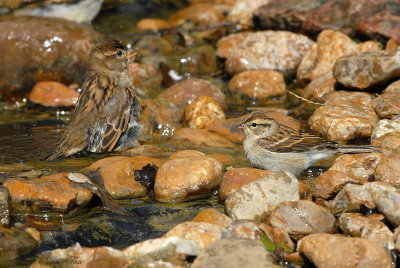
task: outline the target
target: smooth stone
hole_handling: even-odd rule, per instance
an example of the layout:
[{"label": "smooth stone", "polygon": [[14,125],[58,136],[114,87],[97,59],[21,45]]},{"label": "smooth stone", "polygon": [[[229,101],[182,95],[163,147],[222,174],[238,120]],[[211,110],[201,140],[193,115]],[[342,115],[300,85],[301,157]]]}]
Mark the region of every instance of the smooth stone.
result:
[{"label": "smooth stone", "polygon": [[215,100],[210,97],[206,96],[202,96],[197,98],[192,102],[186,106],[184,114],[184,125],[191,128],[209,129],[214,123],[225,119],[225,114],[219,104]]},{"label": "smooth stone", "polygon": [[4,182],[4,186],[8,189],[13,205],[18,205],[18,209],[22,209],[23,204],[31,204],[30,207],[35,211],[41,211],[44,209],[48,209],[62,213],[67,213],[73,210],[86,207],[94,194],[88,190],[77,188],[74,186],[65,173],[56,174],[28,180],[12,178],[8,179]]},{"label": "smooth stone", "polygon": [[276,206],[285,201],[295,201],[299,200],[299,182],[292,174],[284,172],[274,172],[274,173],[243,186],[233,194],[229,195],[225,201],[225,208],[228,215],[234,220],[241,219],[253,219],[262,218],[271,213]]},{"label": "smooth stone", "polygon": [[251,33],[252,32],[238,32],[240,33],[236,33],[230,34],[218,40],[217,45],[217,49],[216,53],[219,57],[224,58],[228,58],[234,49],[248,37]]},{"label": "smooth stone", "polygon": [[[296,72],[296,77],[298,86],[301,87],[305,87],[311,82],[311,74],[316,65],[318,58],[318,44],[316,43],[315,42],[305,54],[301,60]],[[319,77],[314,79],[314,80],[321,79],[321,77]],[[330,75],[330,72],[326,72],[329,73]]]},{"label": "smooth stone", "polygon": [[44,18],[17,16],[3,16],[0,21],[0,31],[2,52],[0,58],[2,64],[0,68],[0,95],[5,99],[11,102],[22,99],[31,90],[35,83],[42,81],[58,81],[66,84],[79,83],[83,82],[88,56],[91,49],[96,41],[104,37],[104,36],[90,27],[81,25],[70,21],[58,18]]},{"label": "smooth stone", "polygon": [[215,242],[203,250],[195,260],[191,266],[193,268],[201,268],[205,267],[210,268],[219,268],[223,267],[238,268],[258,268],[277,267],[268,256],[270,253],[265,248],[261,241],[256,241],[247,239],[227,238]]},{"label": "smooth stone", "polygon": [[376,205],[377,209],[383,214],[390,224],[396,227],[400,225],[400,190],[396,188],[389,184],[381,182],[374,182],[366,185],[372,196]]},{"label": "smooth stone", "polygon": [[228,216],[224,214],[213,208],[209,208],[201,211],[192,219],[192,221],[199,222],[206,222],[219,225],[223,227],[228,230],[232,221]]},{"label": "smooth stone", "polygon": [[364,216],[359,213],[343,213],[339,218],[338,224],[340,228],[345,234],[350,235],[354,237],[359,237],[363,238],[380,243],[386,248],[390,250],[394,249],[394,244],[392,240],[393,234],[387,226],[382,222],[383,218],[382,215],[374,214],[370,216]]},{"label": "smooth stone", "polygon": [[223,203],[229,195],[234,193],[238,190],[243,186],[273,173],[273,171],[264,170],[253,168],[243,167],[245,168],[233,168],[226,171],[223,177],[219,190],[219,200]]},{"label": "smooth stone", "polygon": [[265,69],[281,71],[285,72],[294,70],[299,64],[304,55],[314,42],[306,36],[284,31],[259,31],[251,34],[239,45],[232,52],[225,62],[226,70],[231,74],[236,74],[243,71],[250,70],[260,70]]},{"label": "smooth stone", "polygon": [[230,8],[228,5],[223,5],[204,3],[200,3],[198,4],[194,4],[179,10],[179,11],[171,15],[168,20],[172,26],[176,27],[188,21],[188,20],[201,25],[219,24],[225,21]]},{"label": "smooth stone", "polygon": [[50,262],[58,260],[65,260],[63,261],[75,267],[89,268],[92,267],[102,267],[107,268],[124,267],[128,265],[127,256],[120,250],[105,246],[101,247],[96,247],[92,248],[88,247],[81,247],[79,243],[76,244],[67,248],[63,249],[55,249],[50,251],[46,251],[42,253],[30,267],[35,268],[49,267],[46,262]]},{"label": "smooth stone", "polygon": [[43,81],[35,84],[32,90],[29,94],[28,98],[32,103],[39,104],[43,106],[58,107],[62,107],[75,106],[77,102],[79,94],[78,92],[72,89],[61,83],[52,81]]},{"label": "smooth stone", "polygon": [[376,181],[381,181],[389,183],[396,187],[400,187],[400,174],[399,170],[400,164],[400,150],[399,152],[395,152],[381,160],[376,167],[375,171],[375,175]]},{"label": "smooth stone", "polygon": [[223,165],[217,160],[213,158],[204,156],[194,156],[192,157],[183,157],[175,158],[165,161],[157,172],[154,188],[154,195],[156,200],[167,203],[183,201],[209,195],[213,193],[213,191],[219,187],[223,173]]},{"label": "smooth stone", "polygon": [[95,162],[85,169],[89,171],[95,171],[99,169],[102,178],[106,189],[113,198],[122,199],[140,197],[145,195],[148,193],[148,189],[135,180],[135,171],[140,170],[145,166],[150,164],[160,168],[162,161],[151,157],[143,156],[127,157],[129,156],[114,156],[110,157],[104,158]]},{"label": "smooth stone", "polygon": [[143,266],[151,267],[153,262],[157,262],[162,261],[165,265],[178,266],[186,266],[186,256],[196,256],[199,254],[199,250],[195,242],[177,237],[172,236],[167,238],[159,238],[147,240],[135,244],[124,249],[123,252],[127,257],[129,262],[129,267],[145,267]]},{"label": "smooth stone", "polygon": [[310,82],[304,89],[304,90],[301,95],[303,98],[320,103],[324,103],[326,100],[326,96],[330,93],[335,91],[335,85],[336,81],[332,76],[331,72],[327,72]]},{"label": "smooth stone", "polygon": [[176,131],[172,137],[171,142],[181,147],[200,147],[223,148],[235,148],[235,145],[230,141],[228,139],[211,132],[204,129],[185,128],[181,128]]},{"label": "smooth stone", "polygon": [[290,236],[296,240],[298,240],[305,236],[316,233],[332,233],[336,231],[336,226],[335,217],[325,208],[314,203],[314,202],[306,200],[298,200],[300,201],[284,202],[278,205],[272,212],[268,220],[271,226],[282,229],[288,232]]},{"label": "smooth stone", "polygon": [[400,147],[400,132],[390,132],[373,140],[372,145],[380,147],[380,151],[385,154],[388,155],[394,152],[399,151]]},{"label": "smooth stone", "polygon": [[227,20],[232,22],[236,22],[235,28],[242,30],[247,29],[251,29],[254,27],[253,22],[253,12],[263,5],[271,1],[269,0],[236,0],[232,7],[232,9],[229,13],[227,17]]},{"label": "smooth stone", "polygon": [[19,229],[15,227],[7,228],[0,226],[0,234],[1,238],[0,243],[0,264],[5,267],[10,267],[10,261],[15,259],[24,254],[30,253],[37,248],[38,244],[36,240],[27,232],[23,230]]},{"label": "smooth stone", "polygon": [[400,116],[396,116],[391,119],[392,120],[384,119],[381,120],[375,125],[374,130],[371,136],[371,141],[373,142],[378,138],[389,133],[399,133],[400,131]]},{"label": "smooth stone", "polygon": [[168,159],[171,160],[171,159],[180,158],[194,157],[201,156],[206,157],[206,154],[202,152],[196,150],[192,150],[186,149],[188,150],[180,150],[175,152],[170,155]]},{"label": "smooth stone", "polygon": [[277,245],[283,243],[287,247],[294,250],[294,244],[286,230],[279,228],[272,227],[271,225],[251,220],[235,220],[231,222],[229,230],[232,236],[236,238],[242,238],[254,240],[260,240],[264,234],[268,237],[269,241],[270,240]]},{"label": "smooth stone", "polygon": [[374,209],[376,206],[373,197],[367,187],[363,185],[351,184],[353,183],[347,183],[340,191],[330,203],[330,212],[335,215],[344,212],[354,212],[359,210],[361,205],[365,206],[370,209]]},{"label": "smooth stone", "polygon": [[382,118],[390,118],[395,117],[395,116],[400,114],[400,101],[399,97],[400,93],[400,80],[398,80],[392,83],[382,91],[382,94],[377,96],[373,101],[374,108],[381,119]]},{"label": "smooth stone", "polygon": [[364,92],[359,92],[339,91],[329,92],[325,97],[326,99],[326,104],[338,105],[356,107],[373,108],[373,103],[372,105],[373,97],[371,94]]},{"label": "smooth stone", "polygon": [[11,202],[10,195],[7,188],[3,187],[0,187],[0,226],[7,227],[9,227],[10,222],[11,210]]},{"label": "smooth stone", "polygon": [[249,115],[245,115],[243,116],[230,118],[216,122],[208,130],[221,136],[226,138],[232,142],[237,143],[241,143],[245,138],[245,136],[242,130],[238,128],[244,121],[248,116]]},{"label": "smooth stone", "polygon": [[302,254],[317,267],[324,267],[328,268],[333,267],[393,267],[391,259],[387,251],[378,243],[361,238],[345,237],[341,235],[329,234],[313,234],[303,238],[299,241],[297,251]]},{"label": "smooth stone", "polygon": [[327,106],[322,106],[316,109],[310,118],[308,124],[314,133],[316,133],[322,136],[329,141],[341,143],[346,142],[355,137],[371,137],[375,125],[378,121],[378,117],[372,108],[362,107],[355,107],[336,105],[325,105]]},{"label": "smooth stone", "polygon": [[143,18],[145,19],[141,19],[136,25],[137,28],[141,30],[151,30],[155,32],[160,31],[158,30],[172,28],[172,26],[167,20],[154,18]]},{"label": "smooth stone", "polygon": [[383,51],[377,51],[367,52],[351,55],[344,56],[337,60],[333,69],[333,75],[335,79],[347,87],[363,89],[386,82],[391,79],[398,77],[400,74],[400,49],[393,49],[395,50]]},{"label": "smooth stone", "polygon": [[233,76],[229,83],[229,94],[230,94],[232,103],[237,104],[246,104],[259,105],[281,103],[286,100],[286,86],[283,75],[279,72],[268,70],[250,70],[241,72]]},{"label": "smooth stone", "polygon": [[313,185],[313,191],[315,196],[320,198],[327,199],[334,197],[347,183],[355,183],[353,184],[363,183],[346,173],[338,170],[329,169],[316,179]]},{"label": "smooth stone", "polygon": [[195,222],[184,222],[179,224],[170,230],[165,234],[164,234],[163,238],[174,237],[174,236],[178,237],[182,239],[190,240],[194,242],[199,250],[206,248],[214,242],[221,239],[229,236],[228,231],[220,225],[203,222]]},{"label": "smooth stone", "polygon": [[167,89],[159,95],[159,98],[163,98],[171,101],[176,104],[189,104],[198,97],[203,96],[208,96],[214,99],[221,107],[225,107],[226,103],[225,96],[219,87],[206,80],[201,79],[197,78],[190,78],[178,82]]},{"label": "smooth stone", "polygon": [[143,134],[151,135],[154,137],[164,136],[168,137],[173,135],[177,129],[181,126],[181,122],[183,117],[183,113],[177,106],[177,105],[170,101],[162,99],[144,99],[143,102],[144,106],[145,106],[142,113],[141,122],[143,125]]},{"label": "smooth stone", "polygon": [[153,98],[157,96],[160,91],[162,79],[162,76],[158,70],[149,65],[140,63],[133,62],[129,64],[128,76],[135,88],[135,92],[142,98]]}]

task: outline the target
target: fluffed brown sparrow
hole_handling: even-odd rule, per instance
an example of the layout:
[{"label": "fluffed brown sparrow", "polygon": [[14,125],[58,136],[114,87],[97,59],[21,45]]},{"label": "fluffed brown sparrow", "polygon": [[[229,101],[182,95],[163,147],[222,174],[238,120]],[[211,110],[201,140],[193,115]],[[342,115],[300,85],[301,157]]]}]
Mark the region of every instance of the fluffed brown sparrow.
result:
[{"label": "fluffed brown sparrow", "polygon": [[65,131],[58,146],[53,153],[47,160],[52,160],[59,157],[69,156],[84,150],[98,153],[122,150],[128,149],[138,144],[136,139],[142,128],[139,119],[142,107],[140,99],[135,94],[133,85],[128,77],[128,66],[131,59],[132,61],[137,53],[136,50],[128,51],[126,47],[119,41],[115,40],[108,40],[96,45],[92,50],[89,56],[86,75],[74,114],[70,124]]},{"label": "fluffed brown sparrow", "polygon": [[317,161],[331,157],[337,153],[364,153],[376,151],[379,147],[364,145],[348,145],[340,146],[335,143],[327,141],[320,137],[311,134],[298,132],[286,126],[281,125],[261,111],[254,111],[250,115],[239,128],[243,129],[246,138],[243,143],[244,150],[247,158],[254,167],[274,171],[287,171],[297,176],[304,170],[308,168]]}]

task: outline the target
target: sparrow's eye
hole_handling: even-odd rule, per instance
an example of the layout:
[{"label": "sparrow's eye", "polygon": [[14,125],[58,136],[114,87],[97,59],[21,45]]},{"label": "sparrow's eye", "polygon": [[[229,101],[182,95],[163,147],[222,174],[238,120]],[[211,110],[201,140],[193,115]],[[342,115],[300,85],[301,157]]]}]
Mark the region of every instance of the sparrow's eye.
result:
[{"label": "sparrow's eye", "polygon": [[120,50],[116,52],[116,55],[121,56],[122,54],[122,50],[121,52]]},{"label": "sparrow's eye", "polygon": [[257,123],[251,123],[253,124],[250,126],[255,127],[257,126]]}]

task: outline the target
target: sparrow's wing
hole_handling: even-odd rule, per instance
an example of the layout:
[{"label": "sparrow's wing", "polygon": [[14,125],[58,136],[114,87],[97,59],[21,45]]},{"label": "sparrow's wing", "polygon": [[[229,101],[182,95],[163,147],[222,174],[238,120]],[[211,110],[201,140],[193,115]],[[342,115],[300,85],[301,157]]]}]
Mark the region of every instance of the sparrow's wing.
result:
[{"label": "sparrow's wing", "polygon": [[276,135],[272,135],[268,137],[259,140],[258,143],[261,147],[269,151],[283,153],[287,153],[291,152],[295,153],[304,152],[312,150],[320,150],[330,148],[336,148],[336,145],[334,143],[330,143],[326,141],[322,138],[311,134],[305,133],[300,133],[288,128],[281,126],[279,130],[276,133]]}]

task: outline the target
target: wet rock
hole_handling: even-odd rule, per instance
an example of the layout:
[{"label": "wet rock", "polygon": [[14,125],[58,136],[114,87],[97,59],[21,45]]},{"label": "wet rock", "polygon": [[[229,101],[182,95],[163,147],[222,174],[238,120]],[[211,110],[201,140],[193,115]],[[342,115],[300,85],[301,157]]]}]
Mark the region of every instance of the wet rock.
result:
[{"label": "wet rock", "polygon": [[389,133],[391,133],[400,132],[400,116],[395,116],[392,120],[384,119],[379,121],[375,127],[371,137],[372,142],[373,141],[378,138]]},{"label": "wet rock", "polygon": [[257,268],[274,267],[275,265],[268,256],[270,253],[266,250],[261,241],[257,241],[245,239],[231,238],[227,238],[215,242],[200,253],[193,263],[191,267],[196,268],[206,267],[211,268],[229,267],[234,268]]},{"label": "wet rock", "polygon": [[249,168],[243,167],[245,168],[234,168],[230,169],[224,174],[219,190],[219,198],[221,201],[223,203],[229,195],[234,193],[243,186],[248,184],[273,173],[273,171],[264,170],[253,168]]},{"label": "wet rock", "polygon": [[226,229],[219,225],[205,222],[184,222],[179,224],[167,232],[163,237],[165,238],[172,237],[176,236],[182,239],[190,240],[196,243],[198,249],[201,250],[207,247],[214,242],[220,239],[227,237],[229,235]]},{"label": "wet rock", "polygon": [[338,157],[333,164],[329,170],[332,171],[334,170],[346,173],[349,176],[358,183],[365,183],[369,178],[375,174],[375,169],[378,163],[381,162],[384,157],[381,153],[375,152],[374,153],[352,154],[345,154]]},{"label": "wet rock", "polygon": [[375,172],[375,177],[377,181],[381,181],[389,183],[399,188],[400,184],[400,174],[398,170],[399,170],[400,164],[400,152],[398,152],[390,155],[381,160],[376,167]]},{"label": "wet rock", "polygon": [[390,132],[381,136],[373,140],[372,145],[380,147],[380,151],[383,153],[388,155],[399,150],[400,146],[400,132]]},{"label": "wet rock", "polygon": [[154,188],[155,199],[159,201],[168,203],[173,202],[177,202],[209,195],[218,187],[221,181],[223,172],[223,165],[218,161],[213,158],[202,156],[195,156],[191,157],[181,157],[168,160],[164,162],[158,171],[156,177]]},{"label": "wet rock", "polygon": [[146,64],[137,63],[133,63],[129,64],[128,76],[135,88],[138,95],[144,98],[153,98],[157,96],[160,91],[162,76],[158,71],[151,66]]},{"label": "wet rock", "polygon": [[391,39],[388,40],[386,44],[385,50],[389,50],[397,48],[399,45],[399,43],[395,40],[391,38]]},{"label": "wet rock", "polygon": [[207,157],[205,156],[207,155],[202,152],[195,150],[179,150],[170,155],[168,159],[170,160],[172,159],[179,158],[196,157],[200,156],[203,157]]},{"label": "wet rock", "polygon": [[359,92],[339,91],[333,91],[335,92],[328,93],[326,96],[326,103],[337,105],[356,107],[373,108],[373,106],[372,102],[373,98],[371,94],[364,92]]},{"label": "wet rock", "polygon": [[0,187],[0,226],[7,227],[8,227],[10,223],[11,207],[11,202],[9,193],[7,188],[3,187]]},{"label": "wet rock", "polygon": [[252,32],[238,32],[240,33],[236,33],[228,35],[218,40],[217,45],[217,49],[216,53],[219,57],[224,58],[228,58],[234,49],[244,41],[251,33]]},{"label": "wet rock", "polygon": [[12,203],[20,209],[24,209],[23,204],[30,204],[30,208],[36,211],[45,211],[49,209],[62,213],[66,213],[85,207],[91,199],[93,195],[90,191],[74,187],[71,182],[64,173],[59,173],[57,174],[28,180],[12,178],[8,179],[4,182],[4,185],[9,191]]},{"label": "wet rock", "polygon": [[6,266],[10,265],[9,261],[15,259],[19,256],[33,251],[38,245],[36,240],[29,234],[23,230],[13,227],[7,228],[0,226],[0,234],[1,238],[0,243],[0,264]]},{"label": "wet rock", "polygon": [[396,227],[400,225],[400,191],[394,187],[389,184],[384,183],[380,182],[374,182],[366,185],[371,194],[378,209],[381,213],[385,215],[385,217],[389,222],[391,224]]},{"label": "wet rock", "polygon": [[333,69],[333,74],[334,78],[344,85],[350,87],[362,89],[385,82],[400,75],[400,70],[398,67],[400,63],[400,50],[396,50],[366,52],[353,55],[344,56],[337,60]]},{"label": "wet rock", "polygon": [[209,208],[201,211],[200,211],[192,221],[197,222],[206,222],[214,224],[217,224],[223,227],[228,230],[232,221],[228,216],[224,214],[213,208]]},{"label": "wet rock", "polygon": [[306,200],[298,200],[300,201],[284,202],[277,206],[272,212],[269,218],[269,223],[274,227],[286,230],[292,238],[298,240],[303,237],[315,233],[333,233],[336,229],[336,224],[334,216],[325,208],[314,203],[314,202]]},{"label": "wet rock", "polygon": [[232,77],[229,83],[229,91],[233,104],[264,104],[281,103],[285,101],[286,91],[286,86],[283,75],[278,72],[270,70],[252,70],[241,72]]},{"label": "wet rock", "polygon": [[295,69],[299,64],[301,59],[314,42],[306,36],[289,32],[281,31],[263,31],[261,32],[256,32],[251,34],[239,45],[232,52],[226,61],[226,68],[229,73],[234,74],[248,70],[260,70],[264,69],[284,71],[290,71]]},{"label": "wet rock", "polygon": [[274,172],[274,173],[243,186],[236,192],[228,196],[225,202],[226,213],[233,219],[252,219],[261,218],[271,213],[274,208],[282,202],[287,201],[295,201],[299,200],[299,182],[292,174],[284,172]]},{"label": "wet rock", "polygon": [[99,169],[106,189],[110,194],[114,198],[120,199],[125,198],[133,198],[147,195],[148,189],[135,180],[135,171],[141,169],[148,164],[152,164],[158,167],[161,167],[161,160],[145,156],[137,156],[133,157],[121,156],[110,157],[104,158],[95,162],[85,169],[89,171],[95,171]]},{"label": "wet rock", "polygon": [[317,108],[309,120],[308,123],[313,132],[323,136],[326,140],[336,142],[346,142],[355,137],[370,137],[374,127],[378,120],[377,116],[372,108],[362,107],[354,107],[346,106],[344,107],[340,105],[336,106],[327,105]]},{"label": "wet rock", "polygon": [[188,127],[193,128],[207,129],[211,127],[214,123],[225,119],[225,115],[222,109],[217,102],[216,102],[210,97],[202,96],[197,98],[192,102],[185,107],[184,118],[184,125]]},{"label": "wet rock", "polygon": [[331,213],[335,215],[342,212],[351,212],[359,210],[361,204],[371,209],[375,208],[375,203],[373,198],[367,187],[363,185],[359,185],[348,183],[343,187],[330,204],[330,209]]},{"label": "wet rock", "polygon": [[330,169],[319,176],[313,185],[314,193],[316,197],[320,197],[326,199],[333,197],[348,183],[352,183],[356,184],[361,182],[360,181],[352,177],[346,173],[341,171],[335,170]]},{"label": "wet rock", "polygon": [[77,102],[79,94],[78,92],[68,87],[63,84],[58,82],[47,81],[43,81],[36,84],[33,88],[28,97],[30,102],[44,106],[56,107],[63,106],[75,106]]},{"label": "wet rock", "polygon": [[388,267],[392,267],[391,258],[385,249],[378,243],[361,238],[355,238],[345,237],[341,235],[327,234],[313,234],[303,238],[299,242],[297,250],[309,260],[317,267]]},{"label": "wet rock", "polygon": [[301,60],[296,72],[296,74],[297,82],[300,87],[304,87],[311,82],[311,74],[317,63],[318,57],[318,44],[316,43],[315,42],[305,54]]},{"label": "wet rock", "polygon": [[137,24],[136,27],[141,30],[151,30],[155,32],[159,31],[157,30],[172,28],[172,25],[166,20],[154,18],[143,18],[145,19],[141,19]]},{"label": "wet rock", "polygon": [[225,97],[221,90],[215,85],[208,81],[202,79],[194,78],[189,78],[181,81],[170,87],[159,95],[159,98],[163,98],[171,101],[177,104],[187,104],[191,102],[198,97],[203,96],[208,96],[214,99],[221,107],[225,107]]},{"label": "wet rock", "polygon": [[330,93],[334,91],[335,91],[335,85],[336,81],[332,76],[331,72],[328,72],[323,75],[320,76],[307,85],[301,95],[303,97],[312,101],[315,101],[320,103],[324,103],[326,100],[325,96]]},{"label": "wet rock", "polygon": [[273,242],[277,245],[281,243],[285,244],[289,248],[294,249],[294,244],[289,235],[286,231],[280,228],[276,228],[264,223],[259,222],[251,220],[236,220],[231,223],[230,229],[229,229],[233,237],[240,238],[250,239],[255,240],[260,240],[263,235],[265,235]]},{"label": "wet rock", "polygon": [[129,266],[134,267],[151,267],[153,262],[161,261],[175,267],[181,265],[185,267],[187,266],[186,259],[187,256],[197,256],[199,252],[199,248],[195,242],[177,237],[172,236],[167,238],[160,238],[147,240],[131,246],[123,250],[124,253],[127,257],[129,262]]},{"label": "wet rock", "polygon": [[244,121],[248,116],[249,115],[245,115],[243,116],[226,119],[222,121],[219,121],[213,124],[209,130],[210,131],[215,133],[221,136],[226,138],[232,142],[236,142],[237,143],[242,142],[245,138],[244,134],[242,130],[238,128]]},{"label": "wet rock", "polygon": [[190,147],[202,147],[223,148],[235,148],[234,144],[227,139],[216,134],[203,129],[183,128],[177,130],[173,136],[171,142],[179,146]]},{"label": "wet rock", "polygon": [[384,90],[383,90],[382,94],[373,100],[374,109],[375,109],[380,118],[391,118],[399,114],[400,114],[400,97],[399,99],[400,91],[400,80],[397,81],[392,83]]},{"label": "wet rock", "polygon": [[172,136],[181,124],[183,116],[183,112],[172,102],[167,100],[161,99],[144,99],[143,101],[144,107],[141,119],[141,123],[144,125],[143,134],[146,134],[154,136]]},{"label": "wet rock", "polygon": [[53,18],[19,17],[7,16],[1,18],[0,25],[0,37],[1,35],[0,45],[3,49],[0,58],[2,64],[0,68],[0,95],[5,99],[9,101],[14,101],[22,98],[27,92],[31,90],[35,83],[41,81],[58,81],[66,84],[70,84],[74,82],[82,82],[86,67],[86,62],[90,51],[95,42],[104,36],[88,27],[63,19]]},{"label": "wet rock", "polygon": [[36,260],[31,266],[33,268],[46,267],[53,262],[62,263],[68,264],[74,267],[80,267],[84,268],[93,267],[122,267],[127,266],[128,262],[126,255],[122,251],[109,247],[96,247],[92,248],[86,247],[81,247],[79,243],[76,244],[70,247],[63,249],[57,249],[43,252]]},{"label": "wet rock", "polygon": [[236,26],[237,28],[242,30],[244,29],[253,28],[253,12],[258,8],[265,4],[266,4],[271,1],[269,0],[239,0],[234,3],[234,4],[231,11],[230,11],[228,15],[227,20],[238,23]]},{"label": "wet rock", "polygon": [[340,216],[339,221],[339,226],[342,231],[346,234],[355,237],[361,237],[373,241],[380,243],[387,249],[392,250],[394,246],[392,239],[393,234],[387,226],[381,221],[383,217],[380,215],[374,214],[370,216],[364,216],[359,213],[345,213]]},{"label": "wet rock", "polygon": [[168,18],[168,20],[171,25],[175,27],[184,24],[188,21],[190,21],[196,24],[205,25],[216,24],[220,24],[226,20],[226,16],[230,9],[229,5],[221,5],[213,4],[204,3],[200,4],[194,4],[182,9]]}]

